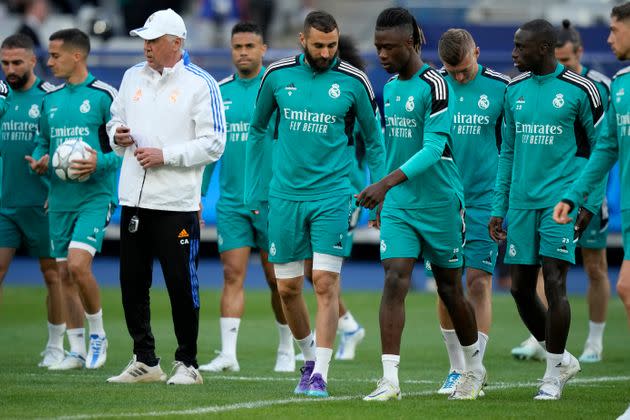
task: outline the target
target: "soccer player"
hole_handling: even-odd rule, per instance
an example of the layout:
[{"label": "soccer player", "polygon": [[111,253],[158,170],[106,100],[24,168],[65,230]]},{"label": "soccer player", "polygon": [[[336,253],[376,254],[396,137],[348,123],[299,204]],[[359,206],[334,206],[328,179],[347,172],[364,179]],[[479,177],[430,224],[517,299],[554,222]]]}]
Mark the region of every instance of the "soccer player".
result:
[{"label": "soccer player", "polygon": [[[607,270],[606,248],[608,223],[608,211],[605,198],[602,206],[593,216],[589,224],[577,243],[581,248],[584,268],[589,280],[589,286],[587,292],[587,298],[589,310],[589,331],[582,355],[577,359],[581,362],[591,363],[602,361],[603,339],[608,302],[610,295],[610,287]],[[558,31],[558,35],[555,53],[557,60],[567,68],[591,80],[598,89],[605,109],[608,109],[610,83],[610,79],[600,73],[585,66],[580,62],[584,50],[579,32],[571,26],[570,20],[564,20]],[[537,359],[544,358],[545,352],[532,335],[519,346],[511,350],[512,354],[519,359]],[[542,303],[546,306],[542,276],[539,272],[537,290]],[[581,159],[584,166],[588,160]]]},{"label": "soccer player", "polygon": [[[351,190],[349,176],[352,161],[347,145],[353,141],[352,132],[356,119],[365,133],[366,156],[372,178],[377,180],[383,175],[384,151],[375,114],[377,108],[372,88],[365,73],[337,58],[339,31],[335,18],[326,12],[317,11],[307,14],[300,40],[304,53],[277,61],[268,67],[261,84],[248,138],[245,197],[250,209],[259,211],[265,198],[261,172],[264,161],[262,152],[270,119],[274,111],[278,112],[278,142],[274,147],[273,173],[269,188],[269,259],[273,263],[285,315],[292,332],[305,358],[301,379],[294,392],[316,397],[328,397],[327,377],[338,320],[339,275],[344,253],[344,237],[348,229],[348,220],[351,207]],[[304,260],[313,257],[313,282],[318,305],[316,320],[316,347],[311,333],[308,313],[302,294],[304,270]]]},{"label": "soccer player", "polygon": [[380,307],[380,323],[383,375],[374,391],[365,397],[365,401],[381,401],[401,398],[398,374],[401,338],[405,320],[405,299],[410,287],[412,269],[420,256],[431,261],[440,297],[446,306],[464,353],[464,371],[449,399],[476,399],[485,381],[486,371],[482,363],[474,310],[464,296],[461,283],[463,261],[464,223],[464,199],[461,179],[453,158],[453,139],[450,135],[454,101],[454,93],[444,78],[421,59],[420,49],[424,36],[413,16],[404,8],[389,8],[381,12],[377,19],[375,33],[375,47],[382,66],[388,73],[395,74],[384,86],[385,138],[389,175],[364,189],[357,197],[357,203],[369,208],[382,207],[380,214],[380,251],[385,273],[385,282]]},{"label": "soccer player", "polygon": [[[52,252],[58,263],[68,313],[66,320],[71,350],[59,364],[51,366],[52,371],[82,368],[96,369],[105,364],[108,344],[103,324],[103,317],[99,287],[92,271],[92,263],[95,253],[100,251],[106,228],[115,204],[116,172],[121,160],[112,152],[105,130],[105,124],[110,120],[110,106],[117,92],[114,88],[97,79],[87,69],[87,59],[90,49],[89,36],[77,29],[64,29],[50,35],[48,65],[56,77],[65,81],[61,88],[46,95],[42,104],[38,144],[32,155],[27,157],[33,170],[40,174],[48,172],[49,156],[53,156],[57,147],[66,141],[82,140],[90,145],[90,158],[82,160],[75,160],[72,166],[79,177],[90,176],[85,182],[65,181],[52,174],[49,197],[49,217]],[[86,356],[83,322],[83,315],[87,318],[89,326],[89,349]]]},{"label": "soccer player", "polygon": [[[488,236],[487,225],[490,215],[500,147],[504,96],[509,77],[478,64],[479,50],[471,34],[463,29],[450,29],[440,37],[438,48],[439,55],[444,67],[443,74],[452,88],[456,99],[453,103],[453,123],[451,133],[453,140],[453,156],[462,179],[466,206],[465,220],[466,232],[466,244],[464,248],[464,264],[466,272],[467,296],[474,309],[478,330],[480,356],[483,361],[492,319],[491,295],[492,291],[492,276],[498,252],[497,244]],[[438,393],[451,394],[464,369],[464,354],[443,301],[438,298],[438,312],[441,330],[449,357],[450,367],[449,373]]]},{"label": "soccer player", "polygon": [[[618,72],[613,78],[611,86],[610,102],[604,137],[595,150],[582,174],[567,193],[563,191],[563,201],[557,204],[554,213],[554,220],[559,223],[567,224],[573,220],[573,209],[583,205],[585,195],[590,200],[599,183],[604,179],[617,160],[619,160],[622,197],[622,230],[624,249],[624,258],[617,285],[617,292],[625,307],[630,327],[630,195],[630,176],[627,172],[630,168],[630,155],[628,155],[627,142],[630,137],[630,98],[625,96],[625,88],[627,84],[630,90],[630,67],[626,67]],[[630,3],[627,2],[612,9],[608,42],[615,56],[622,61],[630,60]]]},{"label": "soccer player", "polygon": [[[44,95],[54,89],[52,85],[41,80],[34,73],[36,62],[33,41],[25,35],[18,34],[6,37],[0,48],[0,56],[3,72],[11,89],[6,105],[6,112],[0,111],[0,154],[4,159],[4,168],[2,172],[2,188],[3,194],[0,207],[0,287],[17,248],[24,244],[31,255],[38,257],[41,271],[47,288],[48,340],[39,367],[49,367],[62,361],[64,357],[63,340],[66,327],[64,320],[64,314],[61,284],[55,261],[51,256],[48,219],[45,208],[49,183],[47,178],[39,176],[31,171],[23,156],[31,154],[36,145],[36,133]],[[1,86],[0,90],[7,94],[6,84]]]},{"label": "soccer player", "polygon": [[[212,372],[240,370],[236,355],[237,338],[241,319],[244,309],[244,282],[251,249],[258,248],[265,276],[271,292],[271,302],[279,334],[279,342],[274,372],[293,372],[295,368],[295,354],[291,332],[288,326],[281,306],[272,265],[268,260],[267,215],[268,205],[264,202],[258,214],[252,214],[243,203],[244,196],[245,156],[249,127],[260,82],[264,73],[263,58],[267,49],[260,27],[253,23],[241,22],[232,27],[231,42],[232,61],[237,71],[219,83],[225,109],[228,129],[226,147],[221,159],[220,184],[220,197],[216,205],[217,215],[218,244],[224,273],[224,286],[222,291],[220,309],[221,313],[220,324],[222,349],[220,354],[209,363],[200,366],[198,370]],[[270,179],[275,124],[271,123],[266,133],[268,137],[263,144],[263,163],[261,176]],[[213,164],[207,167],[204,173],[204,180],[211,178]],[[207,189],[208,182],[203,182]]]},{"label": "soccer player", "polygon": [[[587,157],[600,135],[601,122],[604,117],[604,106],[596,87],[591,81],[565,68],[555,59],[556,30],[548,21],[537,19],[524,24],[515,32],[512,56],[516,67],[524,73],[512,79],[507,89],[504,110],[505,125],[491,218],[489,222],[489,233],[496,242],[507,238],[503,227],[504,217],[508,219],[506,264],[511,264],[512,286],[511,291],[522,319],[529,330],[546,349],[547,368],[535,399],[539,400],[560,399],[564,384],[581,370],[578,360],[566,350],[571,313],[566,291],[566,275],[574,259],[575,245],[573,227],[557,225],[551,218],[555,200],[577,177],[581,168],[580,159]],[[544,308],[536,294],[537,275],[541,264],[548,307]],[[604,187],[601,182],[599,203],[596,196],[590,197],[582,214],[596,213],[601,203]]]}]

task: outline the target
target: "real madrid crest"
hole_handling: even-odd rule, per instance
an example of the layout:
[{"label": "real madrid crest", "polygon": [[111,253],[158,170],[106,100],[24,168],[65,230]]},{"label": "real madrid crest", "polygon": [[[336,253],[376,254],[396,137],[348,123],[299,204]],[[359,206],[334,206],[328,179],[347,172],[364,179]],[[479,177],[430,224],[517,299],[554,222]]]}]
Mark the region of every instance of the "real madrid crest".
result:
[{"label": "real madrid crest", "polygon": [[563,96],[563,94],[559,93],[558,93],[552,102],[554,107],[559,109],[559,108],[563,107],[563,106],[565,102]]},{"label": "real madrid crest", "polygon": [[481,94],[479,99],[478,102],[478,107],[481,109],[485,110],[489,108],[490,104],[490,102],[487,95],[483,94]]},{"label": "real madrid crest", "polygon": [[331,87],[328,92],[329,96],[334,99],[338,98],[340,95],[341,94],[340,89],[338,84],[334,83]]},{"label": "real madrid crest", "polygon": [[40,116],[40,112],[39,107],[37,104],[33,104],[29,110],[28,113],[29,117],[35,119],[39,117]]},{"label": "real madrid crest", "polygon": [[90,111],[91,107],[89,100],[84,100],[80,107],[80,112],[83,113],[87,113]]},{"label": "real madrid crest", "polygon": [[408,112],[412,112],[415,108],[414,98],[413,96],[409,96],[405,105],[405,108]]}]

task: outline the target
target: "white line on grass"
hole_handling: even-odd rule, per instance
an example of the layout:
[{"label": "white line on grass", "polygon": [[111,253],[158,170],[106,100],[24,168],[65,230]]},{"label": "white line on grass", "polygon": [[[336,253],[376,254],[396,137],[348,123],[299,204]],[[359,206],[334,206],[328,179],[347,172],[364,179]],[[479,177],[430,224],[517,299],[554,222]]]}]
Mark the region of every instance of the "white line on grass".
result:
[{"label": "white line on grass", "polygon": [[[158,411],[148,412],[137,412],[102,414],[88,414],[58,417],[59,420],[77,420],[103,418],[138,417],[157,417],[187,415],[197,415],[226,412],[245,409],[255,409],[279,405],[324,402],[353,400],[362,398],[364,395],[354,395],[352,396],[345,396],[331,397],[323,399],[293,398],[273,400],[264,400],[225,405],[216,405],[183,410]],[[582,386],[595,383],[615,382],[630,381],[630,376],[604,376],[602,377],[580,378],[571,381],[571,385],[578,385]],[[538,383],[530,382],[520,382],[518,383],[498,383],[485,387],[486,390],[501,390],[518,388],[535,387]],[[406,397],[411,397],[435,395],[437,391],[431,390],[426,391],[412,392],[408,392],[402,393]],[[225,378],[234,378],[236,377],[225,376]],[[278,378],[278,380],[284,380],[284,378]]]}]

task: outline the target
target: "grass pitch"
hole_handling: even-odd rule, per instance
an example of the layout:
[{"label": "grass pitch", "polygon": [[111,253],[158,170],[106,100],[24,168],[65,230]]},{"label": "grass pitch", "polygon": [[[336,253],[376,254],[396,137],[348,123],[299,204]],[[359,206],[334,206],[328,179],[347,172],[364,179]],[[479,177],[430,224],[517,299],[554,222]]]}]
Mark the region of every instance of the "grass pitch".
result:
[{"label": "grass pitch", "polygon": [[[509,295],[497,295],[494,299],[494,322],[486,355],[489,380],[485,397],[476,401],[449,401],[435,392],[447,373],[448,363],[435,314],[435,295],[412,293],[407,299],[407,321],[403,339],[400,375],[403,399],[382,404],[361,402],[362,396],[372,391],[381,373],[378,316],[380,293],[348,291],[344,297],[353,314],[366,327],[366,338],[357,351],[356,360],[349,362],[333,361],[329,377],[330,400],[316,400],[292,395],[299,374],[273,373],[277,335],[267,292],[249,290],[246,295],[246,312],[241,325],[237,350],[242,371],[232,374],[203,374],[205,383],[201,386],[167,386],[163,384],[105,384],[105,378],[120,373],[131,357],[131,342],[126,330],[118,288],[104,288],[102,294],[106,330],[109,338],[108,362],[97,371],[84,370],[53,373],[37,367],[46,338],[44,287],[19,287],[6,285],[0,305],[0,418],[67,418],[76,419],[138,417],[219,416],[223,418],[251,417],[262,418],[453,418],[617,418],[630,404],[630,338],[622,306],[616,297],[611,300],[605,338],[604,362],[582,366],[582,373],[567,385],[561,402],[533,401],[537,381],[544,373],[545,363],[515,361],[510,355],[510,349],[528,336]],[[163,368],[168,374],[176,346],[166,290],[156,288],[152,293],[152,323]],[[205,291],[201,295],[202,308],[199,344],[199,363],[206,363],[220,347],[218,315],[219,291]],[[580,355],[587,331],[586,303],[584,297],[571,297],[573,319],[568,347],[576,356]],[[313,295],[308,293],[309,308],[315,309]]]}]

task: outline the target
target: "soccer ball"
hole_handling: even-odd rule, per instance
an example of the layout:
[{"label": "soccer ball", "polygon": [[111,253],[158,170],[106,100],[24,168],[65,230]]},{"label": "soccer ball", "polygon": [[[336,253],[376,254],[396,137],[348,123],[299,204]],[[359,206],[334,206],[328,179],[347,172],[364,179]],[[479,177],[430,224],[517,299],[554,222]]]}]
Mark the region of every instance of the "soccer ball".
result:
[{"label": "soccer ball", "polygon": [[77,180],[83,182],[89,179],[90,174],[81,176],[77,175],[76,170],[71,167],[74,160],[86,159],[90,158],[89,145],[81,140],[71,140],[63,143],[58,146],[53,155],[52,164],[54,172],[58,178],[64,181]]}]

